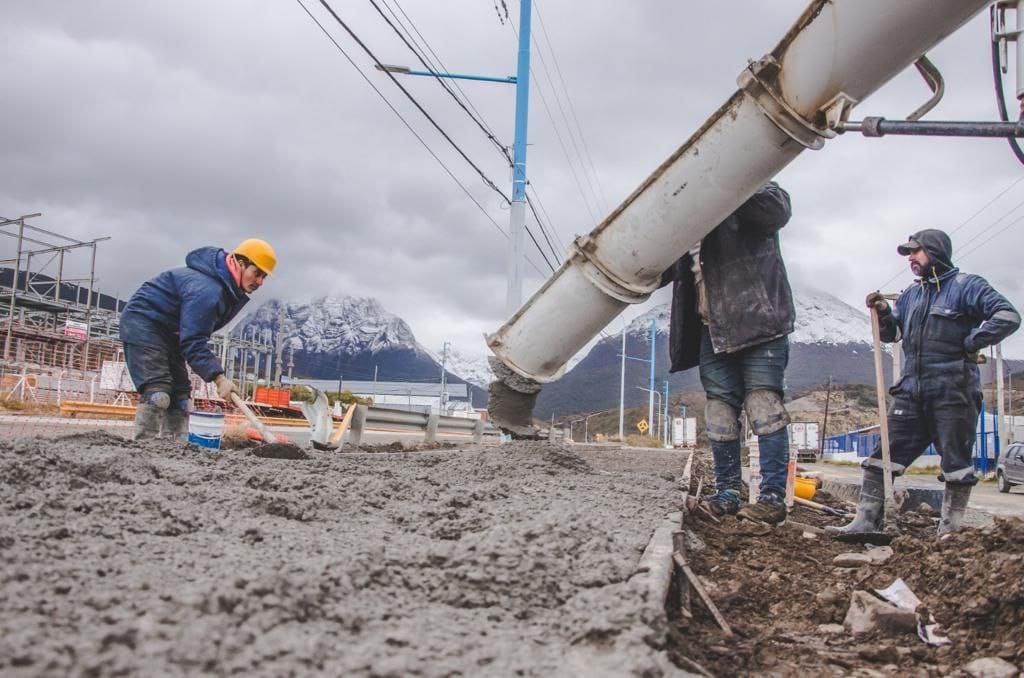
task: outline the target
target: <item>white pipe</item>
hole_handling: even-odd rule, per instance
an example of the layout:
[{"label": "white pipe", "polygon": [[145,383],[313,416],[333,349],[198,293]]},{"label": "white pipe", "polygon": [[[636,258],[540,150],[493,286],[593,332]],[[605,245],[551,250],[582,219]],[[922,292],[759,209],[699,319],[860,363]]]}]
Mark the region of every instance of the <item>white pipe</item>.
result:
[{"label": "white pipe", "polygon": [[559,379],[567,361],[629,304],[643,302],[657,286],[662,272],[806,148],[819,149],[834,133],[832,127],[849,113],[849,107],[865,98],[988,5],[989,0],[814,0],[771,54],[746,68],[739,77],[740,89],[608,217],[588,235],[576,239],[566,261],[502,328],[488,337],[488,345],[499,359],[518,374],[541,383]]}]

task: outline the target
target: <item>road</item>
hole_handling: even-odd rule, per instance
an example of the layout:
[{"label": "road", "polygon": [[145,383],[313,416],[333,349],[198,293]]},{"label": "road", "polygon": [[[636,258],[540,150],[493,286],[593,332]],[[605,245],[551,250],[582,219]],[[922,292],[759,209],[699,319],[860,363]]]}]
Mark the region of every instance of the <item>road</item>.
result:
[{"label": "road", "polygon": [[[127,437],[131,435],[133,422],[124,420],[107,420],[71,418],[51,416],[42,417],[18,415],[0,415],[0,440],[9,439],[32,435],[43,435],[56,436],[91,430],[104,430]],[[404,431],[397,428],[369,428],[363,434],[363,444],[378,445],[399,442],[410,444],[423,442],[423,431]],[[271,432],[285,436],[293,443],[300,446],[308,446],[310,439],[310,430],[306,427],[288,427],[270,426]],[[442,442],[465,443],[472,441],[472,435],[468,433],[446,433],[439,431],[437,439]]]},{"label": "road", "polygon": [[[999,492],[994,482],[984,482],[977,485],[971,495],[970,507],[993,515],[1024,518],[1024,486],[1013,487],[1009,493],[1004,494]],[[824,477],[837,480],[847,480],[859,482],[862,472],[860,468],[856,466],[822,463],[800,464],[801,469],[822,473]],[[901,488],[910,487],[937,489],[941,490],[943,485],[935,475],[918,475],[914,474],[897,478],[894,486],[897,491]]]}]

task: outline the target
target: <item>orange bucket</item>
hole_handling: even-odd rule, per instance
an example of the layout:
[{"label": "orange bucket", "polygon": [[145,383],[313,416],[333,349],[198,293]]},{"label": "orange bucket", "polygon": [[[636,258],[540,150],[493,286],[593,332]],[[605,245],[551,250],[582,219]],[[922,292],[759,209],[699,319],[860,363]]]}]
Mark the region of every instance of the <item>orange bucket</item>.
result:
[{"label": "orange bucket", "polygon": [[816,479],[797,477],[795,479],[794,492],[795,496],[808,500],[813,499],[817,488],[817,483]]}]

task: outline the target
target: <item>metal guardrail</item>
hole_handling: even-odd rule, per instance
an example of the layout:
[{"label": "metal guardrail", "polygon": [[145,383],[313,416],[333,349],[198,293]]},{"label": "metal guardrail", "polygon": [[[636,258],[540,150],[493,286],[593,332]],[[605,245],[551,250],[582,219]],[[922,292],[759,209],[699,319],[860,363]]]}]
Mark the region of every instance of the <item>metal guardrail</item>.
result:
[{"label": "metal guardrail", "polygon": [[363,434],[366,430],[383,425],[394,426],[412,432],[423,431],[425,442],[435,442],[439,434],[470,434],[474,443],[483,442],[484,435],[500,435],[499,430],[483,420],[404,411],[363,405],[357,405],[349,429],[349,443],[357,447],[361,442]]},{"label": "metal guardrail", "polygon": [[[424,442],[435,442],[439,434],[460,434],[471,436],[474,443],[483,442],[485,436],[500,436],[500,431],[492,425],[482,420],[405,411],[357,404],[348,431],[350,445],[359,446],[366,430],[379,430],[382,426],[395,431],[414,433],[422,432]],[[94,417],[99,416],[115,419],[130,420],[134,418],[136,407],[77,401],[64,401],[59,408],[62,417],[74,418],[80,415]],[[268,426],[287,427],[306,427],[310,425],[306,419],[296,419],[260,416],[260,420]],[[230,412],[226,417],[226,424],[244,423],[244,418]]]}]

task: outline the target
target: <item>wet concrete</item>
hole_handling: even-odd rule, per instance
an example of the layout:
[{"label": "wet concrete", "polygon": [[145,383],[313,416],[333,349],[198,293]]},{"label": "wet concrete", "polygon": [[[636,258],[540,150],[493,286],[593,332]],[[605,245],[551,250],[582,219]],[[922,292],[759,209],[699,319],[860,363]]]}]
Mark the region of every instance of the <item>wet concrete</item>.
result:
[{"label": "wet concrete", "polygon": [[0,443],[0,667],[2,675],[330,674],[335,675],[670,675],[678,673],[664,652],[665,620],[631,576],[652,529],[679,502],[671,470],[681,455],[652,455],[634,462],[616,450],[583,456],[543,443],[386,454],[309,452],[309,459],[260,458],[245,449],[215,454],[158,441],[138,445],[98,433],[53,440],[31,439]]}]

